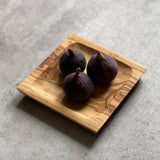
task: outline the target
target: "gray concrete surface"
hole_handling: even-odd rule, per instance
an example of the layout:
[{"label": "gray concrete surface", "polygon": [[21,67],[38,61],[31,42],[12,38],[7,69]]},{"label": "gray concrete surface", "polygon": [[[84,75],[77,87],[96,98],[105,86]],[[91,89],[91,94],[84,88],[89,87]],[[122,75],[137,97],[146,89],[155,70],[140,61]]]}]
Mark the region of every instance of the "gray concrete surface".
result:
[{"label": "gray concrete surface", "polygon": [[[4,0],[0,0],[0,160],[93,160],[158,160],[160,156],[160,66],[160,0],[100,0],[96,1],[92,0],[67,0]],[[26,77],[56,48],[70,33],[75,33],[99,44],[124,56],[148,67],[148,70],[136,87],[103,128],[99,134],[95,135],[58,114],[50,110],[38,103],[24,96],[16,90],[16,86]]]}]

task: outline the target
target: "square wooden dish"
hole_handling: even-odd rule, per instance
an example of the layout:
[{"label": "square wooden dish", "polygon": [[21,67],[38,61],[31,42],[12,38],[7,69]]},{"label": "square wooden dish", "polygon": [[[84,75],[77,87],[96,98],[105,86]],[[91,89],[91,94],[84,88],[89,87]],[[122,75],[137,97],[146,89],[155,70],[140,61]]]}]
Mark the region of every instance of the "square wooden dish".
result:
[{"label": "square wooden dish", "polygon": [[[96,44],[78,36],[72,33],[68,38],[64,40],[56,50],[50,55],[17,87],[18,90],[28,96],[40,102],[46,106],[67,117],[77,123],[85,127],[95,133],[97,133],[104,124],[109,118],[122,101],[127,95],[145,72],[147,68],[120,55],[102,47]],[[81,51],[84,55],[87,61],[88,61],[91,56],[99,51],[109,55],[113,57],[117,60],[119,69],[118,74],[112,83],[107,87],[96,87],[94,95],[91,98],[86,104],[74,104],[68,101],[65,95],[62,87],[63,83],[64,77],[60,71],[59,66],[59,60],[61,55],[69,48]]]}]

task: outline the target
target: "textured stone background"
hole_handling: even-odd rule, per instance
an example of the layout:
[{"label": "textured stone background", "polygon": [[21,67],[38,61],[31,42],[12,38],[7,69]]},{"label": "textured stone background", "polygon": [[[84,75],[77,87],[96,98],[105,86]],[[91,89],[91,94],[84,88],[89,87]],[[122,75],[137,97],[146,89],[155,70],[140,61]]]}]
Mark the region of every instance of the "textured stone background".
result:
[{"label": "textured stone background", "polygon": [[[0,0],[0,160],[69,160],[73,159],[80,160],[158,160],[160,155],[160,78],[160,0],[96,0],[67,0]],[[142,78],[134,90],[102,129],[99,134],[95,135],[67,119],[36,102],[24,96],[16,90],[16,86],[27,76],[71,33],[75,33],[99,44],[124,56],[148,67],[148,70]]]}]

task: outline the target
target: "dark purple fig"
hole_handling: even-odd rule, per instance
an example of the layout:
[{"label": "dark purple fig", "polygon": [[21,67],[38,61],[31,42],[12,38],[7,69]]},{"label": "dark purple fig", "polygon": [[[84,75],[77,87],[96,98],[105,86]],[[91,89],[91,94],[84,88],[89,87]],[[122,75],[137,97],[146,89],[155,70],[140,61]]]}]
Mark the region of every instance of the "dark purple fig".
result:
[{"label": "dark purple fig", "polygon": [[63,88],[67,97],[71,100],[75,102],[86,102],[90,97],[93,94],[94,90],[94,86],[89,76],[81,72],[80,73],[81,69],[77,67],[76,72],[72,73],[67,75],[64,80],[64,84]]},{"label": "dark purple fig", "polygon": [[70,73],[71,73],[75,72],[76,68],[80,67],[81,71],[83,72],[85,68],[86,64],[86,60],[83,54],[80,52],[76,50],[67,49],[69,50],[65,52],[61,57],[59,63],[61,71],[66,75]]},{"label": "dark purple fig", "polygon": [[109,84],[116,76],[118,72],[118,65],[115,59],[103,53],[99,52],[99,53],[93,55],[90,59],[87,66],[87,73],[95,84],[106,85],[104,84]]}]

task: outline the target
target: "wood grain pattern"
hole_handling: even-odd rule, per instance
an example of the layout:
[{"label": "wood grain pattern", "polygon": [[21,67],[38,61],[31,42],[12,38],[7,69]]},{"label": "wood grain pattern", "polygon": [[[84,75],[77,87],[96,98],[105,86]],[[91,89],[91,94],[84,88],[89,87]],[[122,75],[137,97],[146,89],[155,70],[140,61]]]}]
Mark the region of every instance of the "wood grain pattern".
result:
[{"label": "wood grain pattern", "polygon": [[[126,96],[131,90],[145,72],[147,68],[120,55],[102,47],[96,44],[78,36],[74,34],[71,34],[52,54],[48,56],[46,60],[37,67],[17,88],[20,91],[26,95],[36,100],[74,121],[92,131],[95,133],[97,133],[103,125],[113,113],[118,106]],[[119,69],[118,74],[114,80],[109,86],[105,87],[96,87],[94,95],[91,98],[86,104],[75,104],[67,100],[62,87],[63,83],[64,77],[60,71],[59,66],[59,60],[61,56],[68,48],[75,49],[81,51],[84,55],[87,61],[88,61],[90,57],[98,51],[100,51],[113,57],[117,60]]]}]

